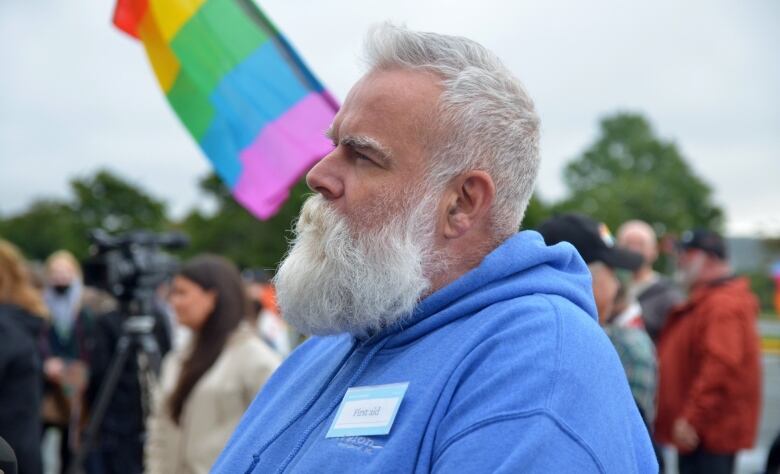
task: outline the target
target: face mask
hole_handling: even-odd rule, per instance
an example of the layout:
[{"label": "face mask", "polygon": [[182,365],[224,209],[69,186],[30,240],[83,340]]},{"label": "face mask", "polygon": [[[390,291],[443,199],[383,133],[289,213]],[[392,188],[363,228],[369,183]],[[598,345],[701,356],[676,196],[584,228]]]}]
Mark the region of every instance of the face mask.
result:
[{"label": "face mask", "polygon": [[70,289],[70,285],[53,285],[52,288],[56,294],[60,295],[61,296],[65,294]]}]

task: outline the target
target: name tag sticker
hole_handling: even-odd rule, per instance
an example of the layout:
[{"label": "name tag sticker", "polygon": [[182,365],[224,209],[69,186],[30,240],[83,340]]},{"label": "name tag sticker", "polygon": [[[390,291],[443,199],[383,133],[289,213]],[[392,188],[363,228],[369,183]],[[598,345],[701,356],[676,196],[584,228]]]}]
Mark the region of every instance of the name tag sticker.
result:
[{"label": "name tag sticker", "polygon": [[408,386],[408,382],[383,385],[358,387],[353,387],[348,389],[337,411],[336,416],[325,438],[357,436],[385,435],[389,433]]}]

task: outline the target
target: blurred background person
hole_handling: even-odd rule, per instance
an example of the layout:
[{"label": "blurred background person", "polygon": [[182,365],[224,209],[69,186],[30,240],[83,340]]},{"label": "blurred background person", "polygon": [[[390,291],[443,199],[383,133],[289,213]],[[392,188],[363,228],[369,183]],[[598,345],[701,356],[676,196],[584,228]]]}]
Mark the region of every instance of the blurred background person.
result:
[{"label": "blurred background person", "polygon": [[276,293],[268,274],[263,269],[249,269],[242,272],[250,301],[250,320],[256,327],[259,335],[266,343],[284,358],[292,351],[294,338],[292,330],[282,318],[276,302]]},{"label": "blurred background person", "polygon": [[158,284],[155,290],[154,303],[154,308],[155,314],[162,316],[167,330],[170,345],[170,349],[177,350],[185,346],[191,335],[190,329],[178,322],[175,311],[170,303],[171,279],[166,279]]},{"label": "blurred background person", "polygon": [[766,464],[764,472],[766,474],[780,474],[780,432],[775,437],[770,447],[769,452],[767,456]]},{"label": "blurred background person", "polygon": [[641,307],[638,301],[632,297],[629,291],[629,283],[623,278],[619,278],[619,285],[612,311],[608,319],[609,324],[621,327],[625,327],[641,329],[646,333]]},{"label": "blurred background person", "polygon": [[102,315],[116,311],[118,308],[118,303],[115,297],[105,290],[90,286],[85,284],[82,291],[81,303],[83,308],[92,314],[96,316],[96,321]]},{"label": "blurred background person", "polygon": [[774,293],[773,300],[775,311],[777,316],[780,317],[780,260],[774,262],[770,268],[770,272],[772,279],[774,283]]},{"label": "blurred background person", "polygon": [[0,239],[0,436],[8,442],[15,452],[19,474],[42,474],[40,411],[43,375],[40,348],[48,312],[41,295],[32,283],[26,263],[17,248],[7,241]]},{"label": "blurred background person", "polygon": [[83,288],[81,268],[74,256],[69,251],[59,250],[47,258],[45,265],[45,278],[44,299],[51,316],[51,324],[44,346],[45,355],[44,366],[45,382],[42,415],[45,428],[53,428],[59,432],[60,470],[66,469],[78,443],[78,435],[83,426],[85,411],[83,402],[88,380],[89,364],[94,343],[94,316],[82,304]]},{"label": "blurred background person", "polygon": [[658,245],[656,233],[650,225],[640,220],[632,220],[623,224],[618,231],[618,245],[640,254],[643,258],[643,263],[633,274],[633,279],[629,289],[629,296],[636,299],[641,307],[641,313],[647,333],[656,342],[668,314],[673,307],[684,300],[684,296],[672,280],[663,276],[653,269],[653,265],[658,258]]},{"label": "blurred background person", "polygon": [[642,413],[643,418],[649,427],[653,426],[656,409],[657,373],[657,362],[655,346],[644,328],[638,303],[629,296],[626,285],[621,281],[613,307],[612,315],[602,324],[607,334],[615,347],[625,371],[634,397]]},{"label": "blurred background person", "polygon": [[594,299],[599,317],[599,321],[618,352],[637,406],[646,424],[650,426],[655,410],[656,361],[653,343],[642,327],[631,322],[631,318],[623,316],[626,321],[619,325],[615,323],[613,316],[625,312],[628,306],[627,296],[619,297],[621,284],[615,274],[615,269],[636,271],[642,263],[642,257],[634,252],[615,246],[614,240],[607,227],[584,215],[572,213],[554,217],[542,223],[538,229],[548,246],[563,242],[567,242],[573,245],[588,266],[591,273]]},{"label": "blurred background person", "polygon": [[[642,264],[643,259],[639,254],[616,246],[608,227],[582,214],[569,213],[554,217],[542,223],[538,229],[548,246],[564,241],[573,245],[588,266],[591,273],[594,299],[600,323],[615,348],[625,372],[634,400],[647,427],[651,429],[656,410],[655,403],[657,383],[657,362],[654,345],[644,328],[636,305],[631,305],[631,300],[615,273],[615,269],[637,271]],[[663,467],[661,453],[654,447],[659,465]]]},{"label": "blurred background person", "polygon": [[192,330],[192,338],[182,350],[170,353],[164,361],[153,414],[148,427],[149,433],[146,449],[146,472],[153,474],[178,473],[207,473],[238,423],[240,418],[265,382],[280,363],[280,357],[258,337],[256,332],[246,320],[250,312],[249,303],[239,272],[233,264],[221,257],[205,255],[194,258],[182,266],[173,279],[170,300],[179,322]]},{"label": "blurred background person", "polygon": [[725,243],[719,234],[705,229],[684,233],[679,244],[679,279],[689,291],[689,300],[672,311],[658,341],[660,373],[656,435],[659,441],[677,447],[680,474],[701,473],[714,474],[734,472],[736,452],[753,446],[757,434],[761,397],[761,375],[760,346],[757,332],[758,302],[751,290],[747,279],[734,275],[727,259]]}]

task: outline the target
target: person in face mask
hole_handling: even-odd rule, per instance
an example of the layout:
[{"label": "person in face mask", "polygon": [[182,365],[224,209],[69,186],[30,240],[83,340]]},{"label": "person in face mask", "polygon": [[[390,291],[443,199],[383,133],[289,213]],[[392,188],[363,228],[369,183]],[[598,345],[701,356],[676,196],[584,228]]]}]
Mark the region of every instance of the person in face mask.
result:
[{"label": "person in face mask", "polygon": [[757,434],[761,391],[760,349],[756,326],[759,306],[746,278],[735,276],[728,262],[725,244],[720,235],[707,229],[684,233],[679,244],[678,279],[689,291],[689,301],[671,311],[658,343],[660,376],[655,434],[658,441],[675,446],[679,453],[679,473],[730,473],[734,471],[736,453],[753,445]]},{"label": "person in face mask", "polygon": [[652,226],[642,220],[630,220],[620,226],[617,237],[619,246],[638,253],[643,257],[642,265],[633,273],[631,281],[627,288],[629,297],[637,301],[641,309],[641,317],[648,335],[656,342],[665,323],[667,315],[671,309],[684,301],[684,296],[675,282],[654,270],[653,266],[659,256],[658,241],[656,234]]},{"label": "person in face mask", "polygon": [[45,428],[53,428],[61,432],[60,465],[63,470],[67,467],[72,453],[75,447],[75,441],[70,435],[79,432],[82,409],[82,397],[87,383],[90,354],[94,340],[94,327],[92,315],[82,307],[83,286],[80,267],[74,256],[69,252],[62,250],[54,253],[45,262],[45,276],[44,299],[51,316],[51,327],[46,338],[44,368],[45,382],[42,415]]}]

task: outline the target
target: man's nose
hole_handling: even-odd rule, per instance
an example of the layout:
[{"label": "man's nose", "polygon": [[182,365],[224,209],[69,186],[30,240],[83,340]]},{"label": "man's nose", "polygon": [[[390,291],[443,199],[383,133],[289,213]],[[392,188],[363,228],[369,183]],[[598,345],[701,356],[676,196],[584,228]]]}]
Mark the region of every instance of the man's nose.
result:
[{"label": "man's nose", "polygon": [[319,161],[308,173],[306,177],[306,181],[309,188],[313,191],[321,194],[325,199],[330,200],[337,199],[343,195],[344,191],[344,184],[339,172],[338,162],[338,148]]}]

